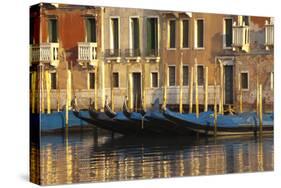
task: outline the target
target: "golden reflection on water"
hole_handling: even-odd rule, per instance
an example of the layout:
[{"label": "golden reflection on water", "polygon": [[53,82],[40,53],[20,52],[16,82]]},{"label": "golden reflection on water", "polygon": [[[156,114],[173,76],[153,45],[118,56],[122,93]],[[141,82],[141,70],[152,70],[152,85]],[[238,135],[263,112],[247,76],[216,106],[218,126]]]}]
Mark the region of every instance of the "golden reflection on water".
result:
[{"label": "golden reflection on water", "polygon": [[[126,138],[121,137],[113,140],[107,135],[100,135],[98,139],[93,137],[93,134],[84,133],[83,135],[67,135],[45,136],[42,142],[40,151],[34,144],[31,148],[31,161],[38,161],[30,167],[34,172],[30,174],[30,178],[33,182],[37,181],[44,185],[87,182],[140,179],[182,176],[193,176],[215,174],[233,173],[263,171],[268,171],[273,170],[273,138],[269,137],[258,139],[253,137],[224,139],[213,141],[207,141],[203,139],[187,141],[187,137],[180,141],[173,141],[173,138],[162,138],[163,142],[157,138],[150,144],[149,140]],[[40,163],[40,177],[36,176],[39,170]]]}]

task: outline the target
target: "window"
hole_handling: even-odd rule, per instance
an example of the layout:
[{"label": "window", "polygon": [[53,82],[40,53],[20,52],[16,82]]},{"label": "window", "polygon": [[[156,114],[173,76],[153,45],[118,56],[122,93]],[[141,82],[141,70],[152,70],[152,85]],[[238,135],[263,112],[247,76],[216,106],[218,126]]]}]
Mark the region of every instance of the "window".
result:
[{"label": "window", "polygon": [[119,73],[118,72],[114,72],[113,75],[112,80],[113,78],[113,83],[112,83],[114,88],[118,88],[119,86]]},{"label": "window", "polygon": [[130,21],[131,35],[130,39],[131,37],[131,48],[134,49],[139,49],[139,19],[137,18],[131,18]]},{"label": "window", "polygon": [[244,16],[243,15],[242,20],[245,24],[247,26],[249,26],[249,16]]},{"label": "window", "polygon": [[231,18],[227,18],[225,19],[224,20],[224,47],[231,47],[232,45],[232,20]]},{"label": "window", "polygon": [[51,89],[57,89],[57,78],[56,80],[57,77],[56,72],[52,72],[51,74],[50,72],[51,80]]},{"label": "window", "polygon": [[249,89],[249,84],[248,83],[249,81],[248,72],[242,72],[241,75],[241,89]]},{"label": "window", "polygon": [[204,20],[200,19],[198,19],[197,21],[196,19],[195,32],[195,47],[198,48],[204,48]]},{"label": "window", "polygon": [[176,43],[175,45],[176,41],[176,20],[169,20],[169,24],[168,26],[169,30],[169,34],[168,39],[169,39],[169,43],[168,47],[171,48],[175,48],[176,46],[175,47]]},{"label": "window", "polygon": [[197,81],[199,86],[203,85],[204,83],[204,69],[203,65],[198,65],[197,68]]},{"label": "window", "polygon": [[111,18],[111,48],[114,49],[119,49],[119,18]]},{"label": "window", "polygon": [[158,73],[156,72],[152,72],[151,74],[152,82],[151,83],[153,88],[159,87],[158,86]]},{"label": "window", "polygon": [[91,72],[89,74],[89,88],[91,89],[95,89],[95,73]]},{"label": "window", "polygon": [[30,36],[29,39],[30,39],[29,42],[30,40],[29,44],[33,44],[34,36],[34,18],[32,17],[30,17],[30,24],[29,22],[30,26],[29,24],[30,27],[29,32]]},{"label": "window", "polygon": [[175,66],[169,66],[168,70],[169,68],[169,86],[175,86]]},{"label": "window", "polygon": [[185,19],[187,20],[182,20],[182,32],[181,30],[182,34],[182,48],[188,48],[189,46],[189,20]]},{"label": "window", "polygon": [[158,55],[154,53],[156,53],[158,48],[158,18],[147,18],[147,52],[148,54],[146,55]]},{"label": "window", "polygon": [[96,21],[94,17],[88,17],[90,18],[86,18],[86,30],[87,42],[96,42]]},{"label": "window", "polygon": [[48,21],[48,30],[49,38],[49,42],[58,42],[58,35],[57,31],[58,33],[57,29],[58,31],[57,24],[57,19],[53,18],[50,18]]},{"label": "window", "polygon": [[190,68],[186,65],[183,65],[182,69],[183,67],[183,86],[187,86],[188,84],[189,69]]}]

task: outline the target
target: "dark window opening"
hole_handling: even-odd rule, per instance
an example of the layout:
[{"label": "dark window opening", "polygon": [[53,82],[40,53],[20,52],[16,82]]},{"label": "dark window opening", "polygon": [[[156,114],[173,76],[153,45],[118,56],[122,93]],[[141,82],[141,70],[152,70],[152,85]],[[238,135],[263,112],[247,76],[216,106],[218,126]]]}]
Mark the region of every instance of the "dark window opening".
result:
[{"label": "dark window opening", "polygon": [[113,45],[113,49],[119,49],[119,19],[117,18],[112,18],[111,21],[112,32],[113,40],[112,38]]},{"label": "dark window opening", "polygon": [[29,33],[30,31],[30,35],[29,40],[30,38],[29,43],[32,44],[33,44],[34,34],[34,18],[32,17],[30,17],[30,28]]},{"label": "dark window opening", "polygon": [[152,74],[152,87],[155,87],[153,88],[158,87],[158,73],[154,72]]},{"label": "dark window opening", "polygon": [[139,49],[139,19],[137,18],[131,18],[131,28],[132,48],[135,49]]},{"label": "dark window opening", "polygon": [[176,21],[174,20],[170,20],[169,23],[169,48],[175,48],[176,46],[175,47],[176,43]]},{"label": "dark window opening", "polygon": [[147,49],[149,54],[155,53],[155,49],[156,51],[158,48],[158,19],[156,18],[148,18],[147,21]]},{"label": "dark window opening", "polygon": [[232,45],[232,19],[225,19],[225,47],[231,47]]},{"label": "dark window opening", "polygon": [[57,77],[56,72],[54,72],[50,74],[51,76],[51,89],[57,89]]},{"label": "dark window opening", "polygon": [[202,65],[198,65],[197,68],[197,80],[198,78],[197,82],[198,80],[198,85],[200,85],[200,86],[204,84],[204,67]]},{"label": "dark window opening", "polygon": [[95,89],[95,73],[89,73],[89,88],[91,89]]},{"label": "dark window opening", "polygon": [[86,26],[87,38],[87,42],[96,42],[96,22],[95,18],[86,18]]},{"label": "dark window opening", "polygon": [[58,32],[57,23],[57,19],[52,19],[54,18],[50,19],[49,18],[48,26],[49,38],[49,42],[54,42],[54,43],[58,42]]},{"label": "dark window opening", "polygon": [[112,83],[114,88],[118,88],[119,86],[119,75],[116,71],[114,74],[113,72],[113,76],[112,80],[113,78],[113,83]]},{"label": "dark window opening", "polygon": [[175,66],[170,66],[169,69],[169,86],[175,86]]},{"label": "dark window opening", "polygon": [[189,20],[183,20],[182,23],[182,47],[184,48],[188,48],[189,46]]},{"label": "dark window opening", "polygon": [[197,20],[197,48],[203,48],[203,45],[204,41],[203,43],[204,37],[204,24],[203,20]]},{"label": "dark window opening", "polygon": [[249,26],[249,16],[243,16],[242,19],[246,26]]},{"label": "dark window opening", "polygon": [[187,66],[183,66],[183,85],[186,86],[188,85],[188,81],[189,71],[189,67]]},{"label": "dark window opening", "polygon": [[241,73],[241,89],[248,89],[248,81],[249,77],[248,79],[248,73]]}]

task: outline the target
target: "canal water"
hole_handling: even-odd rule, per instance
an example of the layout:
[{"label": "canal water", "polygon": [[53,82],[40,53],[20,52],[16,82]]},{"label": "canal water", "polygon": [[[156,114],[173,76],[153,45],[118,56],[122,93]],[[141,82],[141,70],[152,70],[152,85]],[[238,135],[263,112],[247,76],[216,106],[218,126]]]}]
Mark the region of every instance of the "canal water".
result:
[{"label": "canal water", "polygon": [[[191,176],[249,172],[270,171],[274,169],[274,159],[273,136],[253,137],[255,136],[207,138],[203,137],[149,137],[145,138],[131,137],[124,137],[120,135],[115,135],[112,137],[111,133],[100,130],[92,130],[90,131],[83,131],[76,133],[49,135],[42,136],[41,141],[41,150],[31,147],[31,160],[36,160],[40,155],[40,179],[42,185],[108,181],[130,180],[137,179],[160,178],[183,176]],[[31,179],[36,178],[31,172]],[[35,168],[39,169],[39,167],[30,167]]]}]

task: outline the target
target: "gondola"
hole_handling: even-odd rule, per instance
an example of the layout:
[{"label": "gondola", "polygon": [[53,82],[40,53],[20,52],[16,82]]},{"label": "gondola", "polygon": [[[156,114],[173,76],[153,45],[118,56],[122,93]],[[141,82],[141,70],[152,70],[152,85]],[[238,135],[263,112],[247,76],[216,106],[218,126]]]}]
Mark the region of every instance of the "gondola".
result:
[{"label": "gondola", "polygon": [[120,134],[129,135],[149,135],[153,134],[152,132],[142,129],[141,124],[138,122],[133,121],[125,116],[123,112],[113,112],[109,106],[105,104],[104,111],[106,112],[97,112],[91,107],[89,111],[91,118],[92,118],[100,123],[105,125],[109,127],[112,131],[122,133]]},{"label": "gondola", "polygon": [[98,118],[101,118],[103,112],[97,112],[94,110],[93,109],[94,103],[90,104],[89,108],[88,115],[84,114],[82,114],[80,110],[78,108],[74,101],[71,102],[73,114],[78,118],[82,120],[99,128],[123,134],[124,134],[128,133],[124,131],[119,129],[115,129],[115,128],[111,126],[113,125],[105,122],[107,121],[98,121]]},{"label": "gondola", "polygon": [[147,111],[144,115],[138,112],[129,112],[127,105],[126,100],[124,101],[123,108],[123,112],[127,117],[133,121],[138,122],[138,124],[141,124],[142,128],[145,130],[153,132],[157,134],[166,135],[186,135],[188,131],[189,134],[191,132],[187,130],[183,131],[174,123],[166,118],[159,109],[160,109],[159,104],[159,99],[156,99],[153,104],[153,106],[152,110]]},{"label": "gondola", "polygon": [[[213,112],[209,111],[200,113],[198,119],[194,113],[190,114],[183,114],[175,112],[170,111],[169,109],[165,109],[164,113],[163,113],[165,117],[174,122],[192,131],[196,133],[207,135],[246,135],[257,134],[259,131],[259,121],[255,113],[243,113],[235,115],[217,115],[217,128],[215,132],[214,116]],[[273,132],[273,114],[263,114],[263,123],[262,130],[264,134],[271,133]]]},{"label": "gondola", "polygon": [[[153,106],[153,110],[151,111],[147,111],[143,116],[141,113],[137,112],[130,112],[127,106],[126,97],[123,104],[123,112],[125,116],[129,119],[134,122],[141,127],[144,131],[149,132],[156,134],[159,134],[164,135],[168,134],[168,132],[158,127],[156,129],[155,126],[151,126],[156,122],[149,120],[148,117],[152,112],[152,111],[156,110],[157,106],[159,106],[160,105],[156,103],[158,102],[156,101]],[[158,108],[157,110],[159,110]]]},{"label": "gondola", "polygon": [[143,126],[147,120],[146,120],[140,112],[130,112],[128,109],[126,101],[126,96],[123,105],[123,111],[121,112],[116,112],[116,116],[113,118],[112,119],[120,124],[130,126],[130,127],[135,129],[138,133],[138,134],[147,135],[154,135],[158,133],[154,131],[150,131],[149,129],[144,129]]}]

